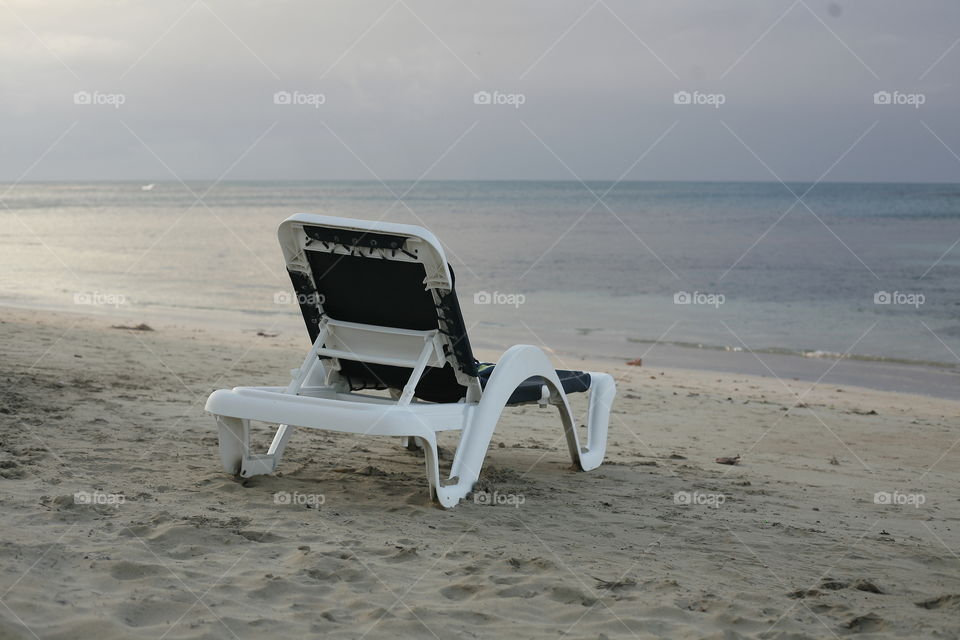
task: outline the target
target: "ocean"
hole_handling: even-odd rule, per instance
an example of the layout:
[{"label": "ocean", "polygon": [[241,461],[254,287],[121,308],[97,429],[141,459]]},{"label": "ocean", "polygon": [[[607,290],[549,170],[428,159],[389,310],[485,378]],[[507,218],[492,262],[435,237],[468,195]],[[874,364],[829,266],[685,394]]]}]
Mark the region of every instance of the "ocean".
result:
[{"label": "ocean", "polygon": [[0,304],[97,313],[144,322],[157,318],[238,326],[251,330],[298,330],[296,311],[285,294],[289,287],[275,233],[278,223],[293,213],[308,212],[424,225],[440,237],[455,272],[462,306],[475,344],[499,348],[513,341],[552,345],[560,353],[630,358],[663,352],[664,367],[681,359],[686,365],[724,353],[747,354],[762,374],[766,362],[798,355],[831,363],[842,355],[856,361],[901,363],[957,373],[960,360],[960,184],[934,184],[563,182],[393,182],[161,182],[147,190],[139,183],[24,183],[8,189],[0,215]]}]

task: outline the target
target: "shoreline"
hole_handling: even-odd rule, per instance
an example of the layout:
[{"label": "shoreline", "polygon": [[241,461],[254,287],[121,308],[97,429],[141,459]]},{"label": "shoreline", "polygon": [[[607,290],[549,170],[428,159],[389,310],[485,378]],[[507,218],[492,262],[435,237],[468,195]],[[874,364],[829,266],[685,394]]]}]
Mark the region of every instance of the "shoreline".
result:
[{"label": "shoreline", "polygon": [[[960,386],[960,362],[956,365],[852,354],[819,354],[815,357],[784,349],[767,348],[748,351],[719,346],[637,339],[599,330],[576,330],[560,331],[548,328],[534,332],[529,328],[480,321],[471,330],[472,347],[492,361],[513,344],[530,343],[545,349],[556,361],[557,368],[577,369],[577,362],[587,360],[620,364],[641,358],[643,367],[720,373],[843,386],[945,399],[957,399]],[[0,313],[95,318],[114,324],[146,323],[188,331],[203,330],[212,332],[255,335],[259,330],[291,338],[291,346],[307,348],[305,331],[299,314],[294,308],[282,313],[235,312],[227,323],[222,321],[230,311],[184,313],[170,312],[146,313],[96,307],[68,310],[56,307],[0,302]]]}]

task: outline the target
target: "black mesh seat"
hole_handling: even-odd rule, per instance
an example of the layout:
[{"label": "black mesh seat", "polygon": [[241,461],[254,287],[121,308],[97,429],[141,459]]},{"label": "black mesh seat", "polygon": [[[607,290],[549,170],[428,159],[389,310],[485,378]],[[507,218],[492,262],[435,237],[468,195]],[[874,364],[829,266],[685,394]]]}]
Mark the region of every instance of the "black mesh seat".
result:
[{"label": "black mesh seat", "polygon": [[[542,386],[546,383],[542,377],[531,377],[526,380],[513,392],[508,401],[508,405],[522,404],[538,401],[542,396]],[[556,370],[565,394],[588,391],[591,383],[590,374],[585,372],[568,370]],[[479,365],[478,376],[483,387],[485,387],[495,368],[495,364],[489,363],[483,363]]]}]

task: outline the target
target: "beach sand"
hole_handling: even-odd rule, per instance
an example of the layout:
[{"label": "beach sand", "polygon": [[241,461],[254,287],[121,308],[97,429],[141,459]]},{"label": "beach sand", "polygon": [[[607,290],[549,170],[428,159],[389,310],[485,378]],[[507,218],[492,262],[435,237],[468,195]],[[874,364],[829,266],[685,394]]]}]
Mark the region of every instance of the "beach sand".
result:
[{"label": "beach sand", "polygon": [[[218,462],[214,419],[202,410],[213,388],[284,383],[307,347],[304,331],[263,338],[254,332],[153,324],[155,331],[114,330],[106,317],[0,309],[0,535],[0,638],[252,638],[256,637],[421,638],[707,638],[958,637],[960,633],[960,446],[960,401],[786,380],[683,370],[563,357],[557,366],[608,370],[619,379],[606,463],[592,473],[573,472],[555,411],[526,407],[504,412],[479,487],[500,504],[463,503],[449,511],[430,503],[422,456],[402,449],[397,439],[297,430],[278,474],[239,482],[222,472]],[[718,465],[714,458],[740,454],[739,466]],[[876,492],[892,493],[891,504],[875,504]],[[440,442],[450,456],[453,435]],[[77,503],[77,493],[97,504]]]}]

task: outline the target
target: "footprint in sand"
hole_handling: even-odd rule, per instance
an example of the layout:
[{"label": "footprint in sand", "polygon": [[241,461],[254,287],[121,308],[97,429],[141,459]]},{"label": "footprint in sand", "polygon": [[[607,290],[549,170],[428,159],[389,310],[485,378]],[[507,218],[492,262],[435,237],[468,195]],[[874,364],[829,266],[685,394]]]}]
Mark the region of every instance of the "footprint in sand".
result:
[{"label": "footprint in sand", "polygon": [[562,586],[552,588],[549,594],[550,599],[563,604],[579,604],[583,606],[592,606],[597,602],[597,598],[588,595],[578,589]]},{"label": "footprint in sand", "polygon": [[387,562],[407,562],[413,560],[419,559],[418,551],[416,547],[408,547],[402,549],[397,553],[387,558]]},{"label": "footprint in sand", "polygon": [[127,561],[120,561],[113,566],[110,571],[110,575],[114,578],[121,581],[141,579],[163,573],[167,570],[157,565],[136,563]]},{"label": "footprint in sand", "polygon": [[474,625],[487,624],[493,622],[495,618],[487,614],[480,612],[468,610],[457,610],[449,612],[449,617],[458,621],[458,623],[466,625]]},{"label": "footprint in sand", "polygon": [[126,602],[115,608],[117,617],[130,627],[143,627],[159,625],[169,625],[174,622],[189,604],[188,602],[176,602],[166,598],[160,599],[147,598],[140,600]]},{"label": "footprint in sand", "polygon": [[456,584],[441,589],[440,592],[443,596],[451,600],[460,601],[467,599],[473,596],[484,589],[483,585],[467,584]]},{"label": "footprint in sand", "polygon": [[916,606],[927,609],[938,609],[948,607],[954,609],[960,609],[960,594],[949,594],[914,603]]},{"label": "footprint in sand", "polygon": [[528,574],[545,572],[556,568],[556,565],[550,561],[538,557],[533,559],[509,558],[507,562],[515,571]]},{"label": "footprint in sand", "polygon": [[886,621],[873,613],[856,617],[844,625],[848,629],[857,633],[868,633],[885,631],[888,625]]},{"label": "footprint in sand", "polygon": [[502,598],[516,598],[527,599],[535,597],[543,593],[545,587],[537,585],[519,584],[496,592],[497,597]]},{"label": "footprint in sand", "polygon": [[267,532],[247,530],[239,530],[235,532],[240,536],[250,541],[258,543],[267,543],[280,542],[286,540],[286,538]]}]

